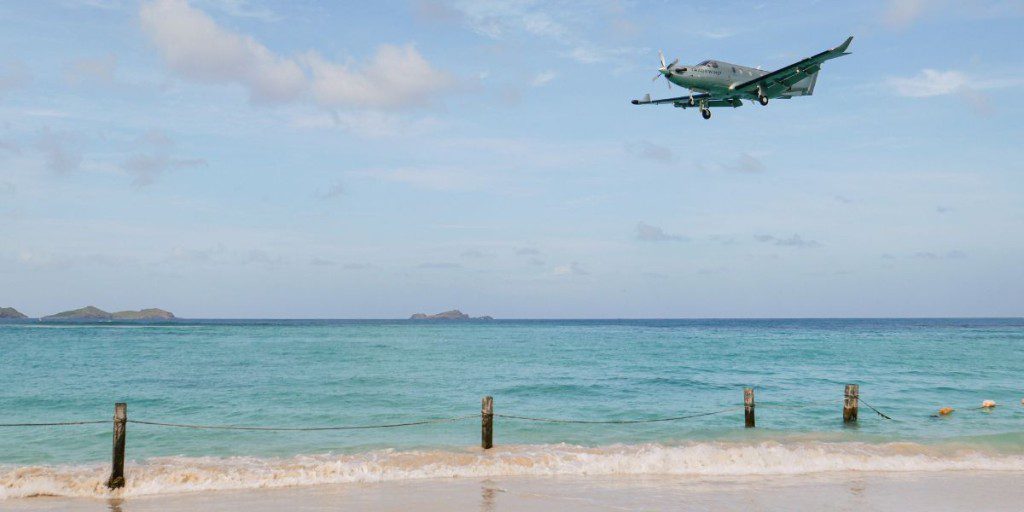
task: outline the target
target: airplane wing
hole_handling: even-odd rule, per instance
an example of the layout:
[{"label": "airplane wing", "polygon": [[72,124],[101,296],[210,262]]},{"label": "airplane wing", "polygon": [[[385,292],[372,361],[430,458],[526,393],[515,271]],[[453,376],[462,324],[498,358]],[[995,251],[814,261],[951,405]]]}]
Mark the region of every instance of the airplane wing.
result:
[{"label": "airplane wing", "polygon": [[797,83],[818,72],[822,63],[828,60],[850,54],[846,51],[852,41],[852,35],[840,45],[832,49],[827,50],[762,76],[731,87],[732,91],[757,96],[759,92],[769,97],[776,97]]},{"label": "airplane wing", "polygon": [[[656,104],[663,104],[670,103],[679,108],[699,108],[702,102],[708,107],[738,107],[743,105],[739,94],[732,95],[718,96],[705,93],[696,94],[671,98],[657,99],[651,99],[649,94],[642,99],[635,99],[630,102],[635,105]],[[693,103],[689,102],[692,97]]]},{"label": "airplane wing", "polygon": [[702,100],[711,98],[710,94],[702,93],[700,94],[696,94],[671,98],[657,99],[652,100],[649,94],[642,99],[638,100],[631,100],[633,105],[650,104],[681,103],[690,106],[689,104],[691,97],[696,105],[698,103]]}]

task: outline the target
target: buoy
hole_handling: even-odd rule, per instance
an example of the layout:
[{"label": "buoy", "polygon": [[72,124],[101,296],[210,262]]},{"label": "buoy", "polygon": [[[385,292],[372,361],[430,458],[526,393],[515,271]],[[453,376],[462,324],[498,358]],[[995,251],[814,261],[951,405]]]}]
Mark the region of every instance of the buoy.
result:
[{"label": "buoy", "polygon": [[943,416],[951,414],[955,410],[951,407],[942,407],[938,412],[938,414]]},{"label": "buoy", "polygon": [[997,405],[995,401],[991,400],[984,400],[981,407],[984,408],[992,408],[996,406]]}]

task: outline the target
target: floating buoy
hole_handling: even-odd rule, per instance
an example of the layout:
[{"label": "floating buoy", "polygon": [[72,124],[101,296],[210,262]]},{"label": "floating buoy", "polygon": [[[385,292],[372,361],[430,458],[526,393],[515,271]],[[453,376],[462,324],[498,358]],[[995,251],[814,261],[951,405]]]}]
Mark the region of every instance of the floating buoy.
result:
[{"label": "floating buoy", "polygon": [[944,416],[951,414],[955,410],[951,407],[942,407],[938,412],[939,415]]},{"label": "floating buoy", "polygon": [[996,406],[997,405],[995,401],[991,400],[984,400],[981,407],[984,408],[992,408]]}]

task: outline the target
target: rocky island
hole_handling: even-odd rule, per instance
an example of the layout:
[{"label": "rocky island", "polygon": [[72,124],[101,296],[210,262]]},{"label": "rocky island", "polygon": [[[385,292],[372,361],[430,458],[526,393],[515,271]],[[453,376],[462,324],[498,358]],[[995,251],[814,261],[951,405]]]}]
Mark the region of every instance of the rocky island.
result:
[{"label": "rocky island", "polygon": [[412,320],[493,320],[491,316],[471,317],[457,309],[435,314],[430,314],[418,313],[414,314],[409,318]]},{"label": "rocky island", "polygon": [[12,307],[0,307],[0,319],[24,319],[28,318],[28,317]]},{"label": "rocky island", "polygon": [[175,317],[171,312],[156,308],[143,309],[138,311],[122,311],[110,313],[93,306],[88,306],[80,309],[66,311],[43,317],[42,320],[47,321],[136,321],[173,320]]}]

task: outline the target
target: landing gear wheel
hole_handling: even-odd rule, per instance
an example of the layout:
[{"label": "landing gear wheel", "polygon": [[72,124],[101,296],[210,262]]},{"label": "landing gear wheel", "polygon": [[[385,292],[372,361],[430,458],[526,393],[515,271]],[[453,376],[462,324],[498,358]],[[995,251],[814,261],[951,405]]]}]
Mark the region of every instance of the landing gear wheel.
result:
[{"label": "landing gear wheel", "polygon": [[696,106],[696,103],[692,96],[689,99],[689,106],[692,107]]},{"label": "landing gear wheel", "polygon": [[760,95],[757,101],[761,104],[759,105],[765,106],[768,104],[769,100],[768,96]]},{"label": "landing gear wheel", "polygon": [[707,120],[711,118],[711,113],[710,109],[704,108],[701,109],[701,114],[703,118],[703,119]]}]

